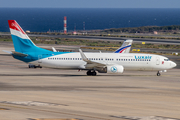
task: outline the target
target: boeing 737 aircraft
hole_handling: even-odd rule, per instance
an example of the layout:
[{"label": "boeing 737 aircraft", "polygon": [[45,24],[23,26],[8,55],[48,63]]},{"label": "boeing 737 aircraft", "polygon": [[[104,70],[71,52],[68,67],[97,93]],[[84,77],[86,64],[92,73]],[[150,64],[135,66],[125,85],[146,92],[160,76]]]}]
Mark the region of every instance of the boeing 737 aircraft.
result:
[{"label": "boeing 737 aircraft", "polygon": [[[114,52],[117,53],[129,53],[130,51],[133,40],[125,40],[120,48],[119,48]],[[38,66],[31,64],[29,64],[28,67],[31,68],[42,68],[42,66]],[[53,46],[52,49],[53,52],[58,52]],[[100,52],[101,52],[101,51],[100,50]]]},{"label": "boeing 737 aircraft", "polygon": [[111,73],[115,74],[118,73],[122,73],[125,71],[131,70],[152,71],[157,71],[157,76],[160,76],[160,71],[165,71],[172,68],[176,66],[176,63],[172,62],[168,58],[163,56],[150,54],[130,53],[117,54],[116,52],[114,53],[96,53],[88,52],[84,53],[80,48],[78,52],[55,52],[51,51],[41,48],[37,47],[30,39],[27,35],[18,24],[15,20],[8,20],[9,25],[12,38],[15,50],[11,52],[7,51],[5,52],[11,53],[14,58],[22,61],[28,63],[33,64],[38,66],[54,68],[66,69],[87,70],[87,75],[91,75],[95,76],[97,71],[100,73]]}]

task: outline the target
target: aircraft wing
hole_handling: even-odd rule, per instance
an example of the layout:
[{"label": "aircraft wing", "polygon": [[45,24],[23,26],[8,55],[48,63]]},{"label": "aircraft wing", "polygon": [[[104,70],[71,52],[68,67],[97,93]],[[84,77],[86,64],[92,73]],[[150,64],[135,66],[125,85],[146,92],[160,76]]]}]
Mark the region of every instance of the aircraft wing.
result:
[{"label": "aircraft wing", "polygon": [[93,61],[89,60],[88,59],[82,51],[80,48],[79,51],[81,55],[83,61],[87,62],[86,68],[87,66],[87,68],[91,67],[89,68],[100,67],[104,67],[108,65],[106,63],[98,62]]},{"label": "aircraft wing", "polygon": [[103,68],[107,66],[108,64],[109,66],[109,64],[101,62],[97,62],[89,60],[88,59],[82,51],[83,50],[79,49],[80,55],[81,53],[82,60],[86,62],[87,63],[86,66],[87,69],[90,68],[88,69],[93,68]]}]

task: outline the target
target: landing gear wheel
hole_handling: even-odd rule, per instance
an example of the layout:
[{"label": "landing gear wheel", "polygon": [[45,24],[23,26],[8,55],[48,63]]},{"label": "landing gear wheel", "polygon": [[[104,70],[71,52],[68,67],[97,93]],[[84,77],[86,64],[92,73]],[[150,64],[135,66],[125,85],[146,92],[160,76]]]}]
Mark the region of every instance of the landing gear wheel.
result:
[{"label": "landing gear wheel", "polygon": [[97,73],[94,71],[92,72],[92,76],[96,76]]},{"label": "landing gear wheel", "polygon": [[158,70],[157,75],[158,76],[162,75],[160,74]]},{"label": "landing gear wheel", "polygon": [[90,75],[95,76],[98,74],[94,71],[92,73],[90,69],[88,72],[87,70],[87,75],[90,76]]},{"label": "landing gear wheel", "polygon": [[91,71],[89,71],[91,70],[87,71],[87,73],[86,73],[88,76],[91,75]]}]

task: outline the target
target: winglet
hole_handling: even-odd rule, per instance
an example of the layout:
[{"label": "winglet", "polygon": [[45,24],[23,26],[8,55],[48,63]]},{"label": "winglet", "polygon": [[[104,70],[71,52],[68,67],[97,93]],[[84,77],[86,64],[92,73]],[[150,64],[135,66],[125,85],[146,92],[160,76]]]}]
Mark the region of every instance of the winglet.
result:
[{"label": "winglet", "polygon": [[82,51],[80,48],[79,51],[84,62],[85,60],[86,62],[89,61],[88,59]]},{"label": "winglet", "polygon": [[57,52],[57,51],[53,46],[52,48],[53,52]]}]

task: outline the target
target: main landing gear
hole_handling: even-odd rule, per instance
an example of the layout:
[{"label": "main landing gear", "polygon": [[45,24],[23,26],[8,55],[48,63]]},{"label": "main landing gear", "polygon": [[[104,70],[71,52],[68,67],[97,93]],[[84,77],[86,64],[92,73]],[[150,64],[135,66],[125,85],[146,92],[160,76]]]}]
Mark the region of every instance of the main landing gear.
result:
[{"label": "main landing gear", "polygon": [[31,68],[42,68],[42,66],[38,65],[38,66],[31,64],[29,64],[28,67]]},{"label": "main landing gear", "polygon": [[94,71],[88,70],[87,73],[88,76],[93,75],[91,76],[96,76],[97,73],[93,70]]},{"label": "main landing gear", "polygon": [[159,71],[157,72],[157,76],[160,76],[161,75]]}]

